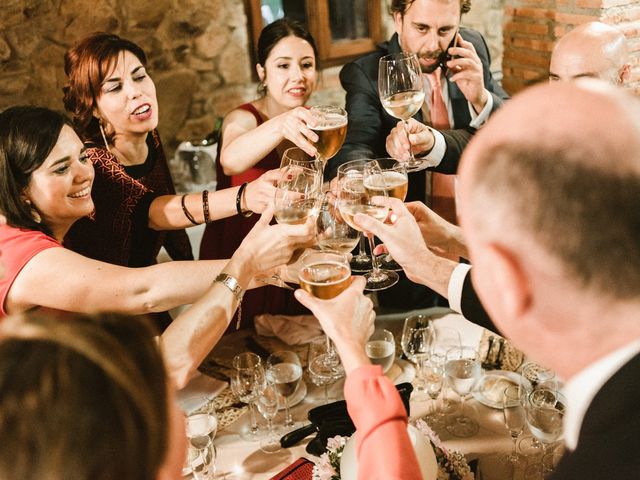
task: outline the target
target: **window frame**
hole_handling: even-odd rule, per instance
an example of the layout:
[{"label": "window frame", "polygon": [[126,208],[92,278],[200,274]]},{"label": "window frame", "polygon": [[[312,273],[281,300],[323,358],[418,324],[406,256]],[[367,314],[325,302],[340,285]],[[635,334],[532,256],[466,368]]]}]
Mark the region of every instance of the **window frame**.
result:
[{"label": "window frame", "polygon": [[[367,0],[369,37],[352,40],[344,40],[334,41],[330,31],[329,8],[329,0],[304,0],[307,14],[307,23],[309,31],[314,38],[318,49],[319,61],[322,67],[343,64],[352,59],[375,50],[376,46],[382,40],[382,25],[380,0]],[[254,53],[257,48],[257,41],[261,31],[264,26],[261,11],[261,0],[245,0],[249,21],[250,36]]]}]

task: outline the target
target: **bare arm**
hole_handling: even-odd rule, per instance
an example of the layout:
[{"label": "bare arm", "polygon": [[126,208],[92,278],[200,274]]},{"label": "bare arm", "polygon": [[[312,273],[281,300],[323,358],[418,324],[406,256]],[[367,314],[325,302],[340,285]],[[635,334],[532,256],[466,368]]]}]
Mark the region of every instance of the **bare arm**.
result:
[{"label": "bare arm", "polygon": [[304,107],[298,107],[272,118],[257,127],[255,119],[250,113],[243,110],[234,110],[225,119],[222,129],[222,147],[219,160],[226,175],[234,175],[242,173],[252,167],[262,159],[285,139],[289,140],[311,155],[316,155],[316,148],[309,142],[318,140],[317,135],[311,131],[307,125],[314,125],[315,121],[310,112]]}]

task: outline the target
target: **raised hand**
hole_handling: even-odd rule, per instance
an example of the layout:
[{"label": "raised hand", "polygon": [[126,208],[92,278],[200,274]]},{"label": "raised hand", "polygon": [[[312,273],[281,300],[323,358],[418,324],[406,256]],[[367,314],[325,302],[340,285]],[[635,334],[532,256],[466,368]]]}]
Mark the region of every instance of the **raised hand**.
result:
[{"label": "raised hand", "polygon": [[316,126],[316,120],[306,107],[297,107],[278,116],[279,122],[279,129],[282,136],[286,139],[290,141],[310,155],[315,156],[317,151],[312,142],[317,142],[319,138],[317,134],[312,131],[310,127]]},{"label": "raised hand", "polygon": [[280,173],[279,169],[273,169],[264,173],[254,181],[248,183],[244,194],[247,208],[256,213],[262,213],[273,201],[276,189],[275,185],[280,177]]},{"label": "raised hand", "polygon": [[[399,160],[406,161],[410,161],[410,153],[411,151],[414,155],[430,151],[434,145],[435,139],[431,128],[412,118],[407,121],[407,127],[404,126],[404,122],[400,121],[391,131],[387,137],[386,142],[386,149],[390,156]],[[405,129],[408,128],[408,135]]]},{"label": "raised hand", "polygon": [[456,83],[465,97],[473,106],[477,114],[484,108],[489,94],[484,85],[483,66],[481,61],[472,43],[465,41],[458,32],[456,42],[457,46],[449,48],[448,52],[453,58],[447,62],[448,71],[452,73],[450,80]]}]

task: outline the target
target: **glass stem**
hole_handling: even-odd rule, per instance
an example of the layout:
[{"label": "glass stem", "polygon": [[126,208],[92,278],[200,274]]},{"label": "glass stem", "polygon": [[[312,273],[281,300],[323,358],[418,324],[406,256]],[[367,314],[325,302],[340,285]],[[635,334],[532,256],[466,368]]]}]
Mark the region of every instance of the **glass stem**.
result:
[{"label": "glass stem", "polygon": [[375,247],[373,236],[374,235],[368,232],[367,231],[366,235],[368,239],[371,252],[372,270],[371,278],[378,279],[383,275],[380,272],[380,271],[376,257],[373,252]]},{"label": "glass stem", "polygon": [[407,141],[408,141],[410,146],[409,147],[410,163],[415,162],[415,158],[413,153],[412,150],[411,143],[409,137],[410,136],[409,131],[408,122],[407,120],[403,120],[403,124],[405,132],[407,137]]},{"label": "glass stem", "polygon": [[289,408],[288,401],[288,399],[285,395],[284,399],[285,409],[285,426],[291,426],[293,423]]},{"label": "glass stem", "polygon": [[251,425],[251,433],[255,435],[257,433],[258,429],[257,420],[254,408],[255,408],[254,402],[249,402],[249,406]]}]

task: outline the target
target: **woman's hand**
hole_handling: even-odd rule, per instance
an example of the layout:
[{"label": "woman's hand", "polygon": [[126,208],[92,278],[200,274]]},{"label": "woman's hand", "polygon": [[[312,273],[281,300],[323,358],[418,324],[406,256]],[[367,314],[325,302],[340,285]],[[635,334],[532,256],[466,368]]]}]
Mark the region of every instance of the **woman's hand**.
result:
[{"label": "woman's hand", "polygon": [[316,125],[316,120],[308,109],[304,107],[297,107],[276,117],[280,123],[280,131],[283,137],[293,143],[309,155],[314,156],[318,153],[313,143],[320,139],[317,134],[310,129]]},{"label": "woman's hand", "polygon": [[278,266],[288,263],[297,249],[310,245],[314,239],[314,227],[315,217],[309,217],[303,225],[291,225],[283,224],[269,225],[273,215],[273,208],[270,204],[265,210],[260,219],[245,238],[234,255],[243,255],[244,261],[248,263],[253,275],[273,269]]},{"label": "woman's hand", "polygon": [[320,322],[324,331],[334,342],[342,360],[347,375],[352,370],[362,365],[370,363],[365,351],[365,344],[373,332],[375,315],[372,301],[362,293],[366,282],[364,277],[352,277],[351,285],[335,298],[328,300],[319,299],[302,290],[296,290],[295,295],[299,302],[310,309]]},{"label": "woman's hand", "polygon": [[277,182],[280,177],[280,169],[274,169],[266,172],[252,182],[249,182],[244,193],[246,206],[247,208],[255,213],[263,213],[267,207],[273,203]]},{"label": "woman's hand", "polygon": [[[391,131],[387,137],[386,142],[386,149],[390,156],[399,160],[408,161],[410,158],[409,152],[411,151],[414,155],[431,151],[435,142],[435,138],[431,128],[411,118],[407,123],[407,127],[400,121]],[[407,136],[407,129],[409,134]]]}]

